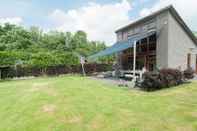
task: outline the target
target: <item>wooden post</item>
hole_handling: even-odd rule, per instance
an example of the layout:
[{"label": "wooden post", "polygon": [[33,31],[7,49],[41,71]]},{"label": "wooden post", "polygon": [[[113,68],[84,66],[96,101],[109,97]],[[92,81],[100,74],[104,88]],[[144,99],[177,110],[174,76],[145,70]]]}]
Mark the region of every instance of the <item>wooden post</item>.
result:
[{"label": "wooden post", "polygon": [[147,45],[146,58],[146,69],[149,70],[149,37],[147,37]]},{"label": "wooden post", "polygon": [[145,54],[144,56],[144,66],[146,69],[147,65],[147,58]]},{"label": "wooden post", "polygon": [[122,52],[119,52],[118,59],[119,57],[119,65],[121,71],[122,69]]}]

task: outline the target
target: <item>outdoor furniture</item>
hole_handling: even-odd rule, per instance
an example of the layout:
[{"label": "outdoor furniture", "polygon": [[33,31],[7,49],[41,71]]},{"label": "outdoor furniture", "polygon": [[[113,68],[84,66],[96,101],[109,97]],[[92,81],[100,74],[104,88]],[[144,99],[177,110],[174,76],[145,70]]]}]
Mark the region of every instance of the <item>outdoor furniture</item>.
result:
[{"label": "outdoor furniture", "polygon": [[[134,71],[130,70],[123,70],[122,69],[121,74],[124,74],[122,75],[126,78],[134,78]],[[135,73],[135,77],[141,80],[142,78],[142,76],[144,72],[141,70],[136,70]]]}]

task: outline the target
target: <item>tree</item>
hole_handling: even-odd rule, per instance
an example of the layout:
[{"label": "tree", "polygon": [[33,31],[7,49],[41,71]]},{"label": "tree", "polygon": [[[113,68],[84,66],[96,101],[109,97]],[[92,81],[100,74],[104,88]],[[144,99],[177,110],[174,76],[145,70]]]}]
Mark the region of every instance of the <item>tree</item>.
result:
[{"label": "tree", "polygon": [[[87,34],[83,31],[77,31],[76,33],[66,32],[52,31],[44,33],[37,27],[31,27],[28,29],[18,26],[6,23],[6,24],[0,27],[0,66],[5,65],[12,66],[18,61],[22,61],[24,66],[29,66],[34,67],[45,68],[49,66],[66,65],[70,65],[79,64],[78,56],[89,56],[102,50],[106,48],[105,43],[97,41],[88,41]],[[102,62],[107,61],[108,57],[102,60]]]}]

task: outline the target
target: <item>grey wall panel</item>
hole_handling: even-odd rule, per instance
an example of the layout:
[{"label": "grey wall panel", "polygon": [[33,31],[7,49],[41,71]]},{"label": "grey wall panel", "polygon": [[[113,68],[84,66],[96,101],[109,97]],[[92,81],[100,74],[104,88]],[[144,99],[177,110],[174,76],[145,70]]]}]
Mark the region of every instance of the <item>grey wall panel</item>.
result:
[{"label": "grey wall panel", "polygon": [[[193,48],[197,49],[195,44],[188,35],[182,28],[180,25],[174,18],[170,13],[169,15],[169,25],[168,42],[169,40],[168,47],[168,66],[172,68],[178,68],[182,70],[185,70],[187,67],[187,55],[188,53],[192,53],[191,50],[191,48]],[[195,70],[195,54],[192,54],[191,61],[191,65]]]},{"label": "grey wall panel", "polygon": [[166,12],[164,13],[163,13],[158,16],[157,17],[157,30],[158,34],[157,43],[156,58],[157,64],[157,68],[161,69],[162,68],[167,68],[168,66],[168,14],[170,13]]}]

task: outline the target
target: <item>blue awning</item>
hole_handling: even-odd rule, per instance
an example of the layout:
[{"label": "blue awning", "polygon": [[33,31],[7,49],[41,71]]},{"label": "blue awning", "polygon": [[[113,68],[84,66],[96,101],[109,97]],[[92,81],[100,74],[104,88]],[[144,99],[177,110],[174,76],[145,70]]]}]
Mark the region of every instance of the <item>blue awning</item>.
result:
[{"label": "blue awning", "polygon": [[128,41],[123,41],[115,43],[115,44],[108,48],[100,52],[89,57],[87,58],[91,59],[95,59],[95,58],[104,56],[109,55],[120,52],[121,51],[125,50],[129,48],[133,47],[134,43],[134,41],[138,41],[142,39],[152,35],[156,33],[155,31],[150,31],[152,32],[147,33],[134,36],[128,38]]},{"label": "blue awning", "polygon": [[129,48],[133,46],[133,43],[130,43],[127,41],[123,42],[118,42],[116,43],[112,46],[102,51],[101,51],[98,53],[87,58],[92,59],[99,57],[113,54]]}]

